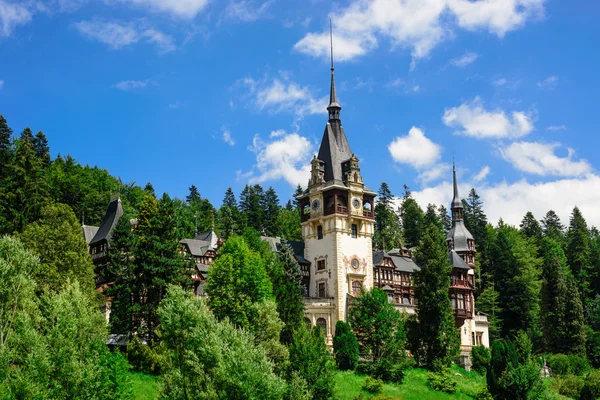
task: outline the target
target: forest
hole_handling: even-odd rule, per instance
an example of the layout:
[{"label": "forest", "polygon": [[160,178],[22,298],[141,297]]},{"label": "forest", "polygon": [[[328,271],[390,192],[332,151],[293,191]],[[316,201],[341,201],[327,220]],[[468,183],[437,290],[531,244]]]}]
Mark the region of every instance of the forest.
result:
[{"label": "forest", "polygon": [[[419,303],[414,318],[398,312],[381,290],[362,291],[349,311],[348,322],[337,322],[332,350],[326,345],[320,328],[305,326],[300,268],[285,240],[301,240],[300,210],[293,198],[282,204],[274,189],[248,184],[237,197],[229,187],[220,206],[214,207],[191,182],[185,200],[156,194],[151,184],[124,183],[100,167],[83,166],[69,155],[51,158],[48,140],[43,132],[33,133],[28,127],[16,135],[0,114],[0,399],[130,399],[136,396],[132,377],[143,374],[158,382],[158,399],[395,399],[390,388],[404,388],[413,376],[422,372],[430,398],[525,399],[561,398],[594,399],[600,396],[600,234],[599,230],[588,226],[576,204],[566,226],[551,209],[539,222],[530,211],[517,228],[500,221],[495,226],[487,221],[483,202],[474,188],[464,200],[465,224],[476,240],[476,308],[487,315],[492,342],[490,348],[473,347],[473,374],[454,366],[459,346],[448,291],[451,270],[444,236],[452,224],[445,206],[429,204],[423,211],[406,185],[402,195],[395,197],[385,182],[380,185],[375,212],[374,249],[388,250],[401,244],[413,250],[419,270],[414,283]],[[101,295],[96,290],[94,267],[80,225],[99,225],[113,194],[119,193],[125,211],[114,231],[108,252],[111,286]],[[207,277],[206,298],[192,295],[189,260],[179,252],[179,240],[213,228],[224,241]],[[127,348],[109,348],[106,344],[111,333],[128,334]],[[343,393],[345,383],[361,376],[360,393],[351,397]],[[283,237],[284,245],[274,253],[259,235]],[[105,295],[113,299],[109,325],[99,308]],[[471,375],[474,383],[468,390],[463,387]],[[540,376],[549,367],[551,379]]]}]

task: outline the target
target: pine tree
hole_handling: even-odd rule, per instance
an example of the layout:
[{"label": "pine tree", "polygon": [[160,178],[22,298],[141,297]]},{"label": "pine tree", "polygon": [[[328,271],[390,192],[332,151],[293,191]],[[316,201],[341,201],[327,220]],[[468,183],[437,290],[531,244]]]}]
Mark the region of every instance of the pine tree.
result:
[{"label": "pine tree", "polygon": [[186,201],[189,205],[190,204],[196,201],[199,201],[201,198],[200,194],[196,186],[192,184],[189,188],[189,193],[186,197]]},{"label": "pine tree", "polygon": [[226,240],[233,235],[242,233],[241,228],[240,217],[237,203],[235,196],[231,187],[229,187],[226,192],[221,206],[218,213],[219,230],[220,237],[224,240]]},{"label": "pine tree", "polygon": [[264,200],[264,192],[261,186],[257,184],[253,186],[246,185],[240,195],[239,208],[242,214],[245,223],[244,226],[254,229],[259,232],[262,232],[263,228],[263,220],[264,216],[263,212]]},{"label": "pine tree", "polygon": [[464,203],[465,207],[464,214],[465,225],[473,236],[477,244],[481,245],[485,242],[487,230],[486,231],[487,218],[483,210],[483,202],[473,187]]},{"label": "pine tree", "polygon": [[436,207],[436,205],[431,203],[427,205],[426,211],[424,217],[424,226],[428,226],[432,224],[439,228],[443,233],[445,233],[444,228],[442,224],[442,222],[439,218],[438,213]]},{"label": "pine tree", "polygon": [[452,268],[449,262],[443,234],[435,225],[429,225],[426,229],[421,242],[415,253],[415,261],[422,269],[415,274],[415,296],[420,299],[417,308],[418,330],[421,338],[423,354],[420,358],[429,369],[439,364],[450,366],[454,357],[458,352],[459,342],[455,327],[454,315],[452,311],[448,293]]},{"label": "pine tree", "polygon": [[43,168],[47,168],[50,165],[51,161],[50,151],[47,138],[43,132],[39,131],[35,136],[32,143],[36,154],[41,163]]},{"label": "pine tree", "polygon": [[401,217],[404,241],[407,248],[410,248],[418,246],[423,234],[424,226],[424,217],[423,212],[416,201],[413,198],[409,197],[404,199],[401,208]]},{"label": "pine tree", "polygon": [[541,225],[544,236],[553,239],[561,244],[564,237],[564,226],[561,222],[557,214],[553,210],[549,210],[541,221]]},{"label": "pine tree", "polygon": [[150,195],[152,196],[156,196],[155,191],[151,182],[147,182],[144,188],[144,191]]},{"label": "pine tree", "polygon": [[359,348],[357,340],[355,336],[352,332],[348,323],[340,320],[336,321],[335,334],[333,340],[333,350],[337,366],[341,371],[350,370],[354,370],[358,364]]},{"label": "pine tree", "polygon": [[535,218],[532,212],[528,211],[522,220],[520,226],[520,230],[523,235],[529,238],[533,238],[538,245],[541,245],[542,238],[543,234],[542,229],[539,223]]},{"label": "pine tree", "polygon": [[269,189],[265,192],[264,197],[263,215],[264,215],[263,225],[266,233],[269,236],[275,237],[280,236],[281,229],[278,225],[278,221],[280,210],[279,199],[273,187],[269,187]]},{"label": "pine tree", "polygon": [[298,184],[295,191],[293,195],[293,203],[296,210],[299,210],[300,206],[300,204],[298,200],[297,201],[297,197],[302,195],[304,194],[304,190],[300,184]]},{"label": "pine tree", "polygon": [[452,224],[451,216],[449,215],[448,211],[444,205],[440,205],[438,209],[438,217],[440,220],[442,224],[444,231],[444,232],[448,232],[451,228]]},{"label": "pine tree", "polygon": [[300,215],[298,211],[294,209],[290,210],[286,208],[281,210],[279,214],[277,224],[280,230],[282,238],[289,240],[302,241],[302,229],[300,219]]},{"label": "pine tree", "polygon": [[489,325],[488,329],[489,329],[490,340],[499,338],[501,333],[502,321],[500,317],[502,313],[501,305],[499,302],[499,295],[493,284],[489,284],[479,295],[476,302],[476,309],[481,312],[487,314],[487,317]]},{"label": "pine tree", "polygon": [[375,207],[375,231],[373,239],[373,244],[376,249],[387,250],[397,247],[399,245],[401,232],[400,223],[398,216],[395,212],[393,206],[394,197],[391,192],[387,183],[382,182],[378,192],[378,201]]},{"label": "pine tree", "polygon": [[283,343],[290,343],[294,333],[303,324],[304,316],[304,308],[303,297],[304,291],[302,283],[302,274],[300,266],[294,257],[293,253],[286,241],[282,240],[278,254],[281,267],[278,274],[273,280],[273,290],[277,304],[277,309],[280,319],[285,325],[281,333],[281,338]]},{"label": "pine tree", "polygon": [[578,207],[575,207],[571,215],[569,228],[566,237],[567,246],[566,247],[566,253],[569,265],[578,284],[579,290],[581,296],[582,302],[590,298],[591,292],[590,272],[591,268],[590,261],[590,254],[589,233],[587,225]]},{"label": "pine tree", "polygon": [[0,114],[0,184],[2,183],[2,179],[6,174],[5,170],[8,166],[12,160],[11,143],[12,129],[8,125],[6,120],[3,115]]},{"label": "pine tree", "polygon": [[12,167],[14,156],[14,149],[11,137],[12,131],[8,125],[6,120],[0,113],[0,234],[9,233],[9,227],[11,225],[10,199],[11,195],[9,191],[11,188],[10,181],[12,178]]}]

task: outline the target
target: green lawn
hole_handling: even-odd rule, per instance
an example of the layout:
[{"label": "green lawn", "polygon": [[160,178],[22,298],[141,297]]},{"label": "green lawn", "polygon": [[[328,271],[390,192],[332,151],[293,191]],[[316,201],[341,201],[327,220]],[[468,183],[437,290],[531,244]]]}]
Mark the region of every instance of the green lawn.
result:
[{"label": "green lawn", "polygon": [[[402,400],[435,400],[458,399],[473,399],[478,391],[485,385],[485,379],[480,375],[474,372],[467,372],[462,369],[457,367],[453,367],[452,371],[458,384],[456,393],[450,394],[439,392],[429,388],[427,381],[427,371],[422,369],[414,368],[408,370],[404,381],[401,385],[389,384],[384,385],[383,394]],[[352,400],[361,393],[366,395],[369,394],[360,390],[366,377],[350,372],[337,372],[336,377],[335,399],[340,400]]]},{"label": "green lawn", "polygon": [[152,400],[158,398],[159,384],[157,378],[154,376],[136,372],[131,372],[130,376],[132,381],[133,391],[133,400]]}]

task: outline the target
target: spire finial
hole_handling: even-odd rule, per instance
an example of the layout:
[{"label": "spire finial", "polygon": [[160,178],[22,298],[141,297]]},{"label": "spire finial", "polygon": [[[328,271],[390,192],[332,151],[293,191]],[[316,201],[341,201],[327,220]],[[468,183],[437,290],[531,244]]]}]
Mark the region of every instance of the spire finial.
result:
[{"label": "spire finial", "polygon": [[330,102],[327,108],[329,113],[329,121],[335,120],[339,120],[339,116],[341,107],[337,101],[336,90],[335,85],[334,74],[333,51],[332,26],[332,22],[330,18],[330,34],[331,56],[331,77],[330,98]]},{"label": "spire finial", "polygon": [[331,70],[333,73],[334,69],[333,53],[333,49],[332,30],[332,22],[331,17],[329,21],[330,23],[330,47],[331,65]]}]

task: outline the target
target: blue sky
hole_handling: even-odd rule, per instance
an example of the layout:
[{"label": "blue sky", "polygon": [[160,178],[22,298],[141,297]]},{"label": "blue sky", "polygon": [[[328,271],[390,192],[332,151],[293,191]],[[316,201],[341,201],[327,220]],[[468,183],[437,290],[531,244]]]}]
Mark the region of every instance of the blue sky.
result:
[{"label": "blue sky", "polygon": [[238,194],[247,182],[273,186],[285,201],[298,183],[307,184],[309,159],[316,153],[324,129],[329,85],[329,17],[333,22],[338,96],[343,108],[341,118],[351,146],[359,159],[365,183],[375,191],[383,180],[400,196],[405,182],[421,204],[450,202],[452,153],[456,160],[462,195],[475,186],[485,202],[485,210],[494,224],[501,217],[516,225],[528,209],[540,218],[552,207],[566,223],[573,206],[578,204],[590,224],[600,225],[600,176],[595,165],[600,144],[598,103],[600,60],[598,50],[600,3],[594,1],[522,0],[379,0],[366,1],[202,0],[0,0],[0,111],[17,134],[26,126],[47,133],[53,154],[70,154],[84,164],[99,165],[125,181],[152,182],[156,191],[184,197],[191,183],[218,206],[228,185]]}]

